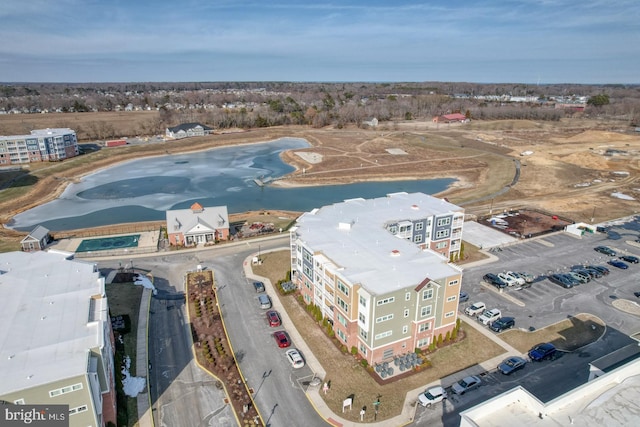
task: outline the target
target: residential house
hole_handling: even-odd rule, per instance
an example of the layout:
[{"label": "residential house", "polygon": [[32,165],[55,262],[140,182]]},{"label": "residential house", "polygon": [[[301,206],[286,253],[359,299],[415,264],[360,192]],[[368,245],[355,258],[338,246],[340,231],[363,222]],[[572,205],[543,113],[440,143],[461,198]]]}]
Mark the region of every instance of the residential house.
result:
[{"label": "residential house", "polygon": [[316,209],[301,216],[290,232],[292,279],[300,291],[305,302],[320,307],[322,313],[332,324],[338,340],[350,349],[355,347],[359,355],[372,364],[392,359],[396,356],[426,348],[440,336],[444,337],[456,327],[458,300],[462,279],[462,270],[448,260],[458,257],[461,245],[464,210],[444,200],[420,193],[395,193],[376,199],[353,199]]},{"label": "residential house", "polygon": [[454,122],[464,123],[469,122],[469,120],[464,114],[458,113],[454,113],[450,114],[447,114],[434,117],[433,120],[434,123],[456,123]]},{"label": "residential house", "polygon": [[201,244],[213,244],[221,240],[228,240],[229,236],[229,222],[227,208],[226,206],[212,207],[204,207],[196,202],[189,209],[173,210],[166,211],[167,230],[168,238],[171,245],[182,246],[189,246]]},{"label": "residential house", "polygon": [[39,225],[33,230],[24,238],[21,241],[22,250],[27,252],[34,251],[44,250],[47,246],[52,240],[49,230],[42,226]]},{"label": "residential house", "polygon": [[166,129],[166,137],[172,139],[180,139],[189,137],[209,135],[213,130],[213,129],[207,126],[203,125],[199,123],[184,123],[179,125],[172,127]]},{"label": "residential house", "polygon": [[116,395],[114,377],[114,344],[104,279],[100,274],[95,264],[76,260],[68,253],[38,251],[30,253],[18,251],[0,254],[0,355],[0,400],[16,405],[27,404],[49,405],[56,404],[69,405],[69,426],[104,426],[109,422],[116,423]]}]

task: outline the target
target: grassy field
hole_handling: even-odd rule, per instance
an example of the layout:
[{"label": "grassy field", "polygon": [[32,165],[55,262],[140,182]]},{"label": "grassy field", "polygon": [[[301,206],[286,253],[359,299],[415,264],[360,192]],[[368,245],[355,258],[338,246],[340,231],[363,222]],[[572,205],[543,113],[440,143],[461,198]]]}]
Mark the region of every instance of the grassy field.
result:
[{"label": "grassy field", "polygon": [[[394,417],[401,412],[407,391],[420,387],[504,353],[502,348],[466,324],[466,320],[462,318],[461,329],[465,335],[464,339],[457,343],[440,349],[428,356],[432,366],[411,376],[380,386],[354,357],[339,350],[307,312],[295,299],[293,295],[280,298],[289,316],[318,360],[326,371],[325,379],[331,383],[330,391],[323,397],[332,411],[350,421],[359,421],[359,411],[354,411],[342,413],[342,400],[347,396],[355,394],[354,407],[370,406],[380,396],[381,403],[378,416],[378,421]],[[569,351],[574,350],[596,339],[602,334],[604,327],[598,319],[588,315],[578,315],[540,330],[529,332],[514,330],[501,334],[501,338],[525,354],[534,345],[541,342],[553,342],[560,349]],[[290,251],[285,251],[265,253],[261,257],[264,263],[254,267],[254,273],[268,278],[273,284],[283,278],[290,267]],[[476,251],[471,251],[471,258],[482,255]]]},{"label": "grassy field", "polygon": [[[136,375],[136,345],[137,337],[138,315],[143,288],[130,283],[114,283],[106,285],[106,290],[111,316],[127,315],[131,322],[131,326],[130,331],[122,336],[124,344],[124,350],[121,354],[116,354],[116,387],[118,395],[118,417],[119,425],[126,421],[126,425],[133,426],[137,423],[138,419],[137,410],[137,399],[125,396],[122,390],[122,385],[117,383],[121,380],[120,367],[118,363],[124,355],[129,356],[131,360],[130,373],[132,377]],[[125,404],[125,408],[121,407]]]}]

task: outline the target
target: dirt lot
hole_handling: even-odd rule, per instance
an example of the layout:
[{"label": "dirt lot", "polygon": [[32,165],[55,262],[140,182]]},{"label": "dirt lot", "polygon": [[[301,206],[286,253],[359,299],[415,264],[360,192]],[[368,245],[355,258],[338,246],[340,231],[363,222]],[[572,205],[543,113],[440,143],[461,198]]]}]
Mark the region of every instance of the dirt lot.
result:
[{"label": "dirt lot", "polygon": [[[0,219],[4,224],[16,213],[55,198],[68,183],[96,170],[127,159],[207,149],[219,146],[264,141],[286,136],[306,138],[313,147],[283,154],[283,159],[298,168],[285,179],[277,181],[277,185],[313,185],[359,181],[440,177],[452,177],[459,180],[441,195],[465,207],[469,214],[483,215],[493,211],[527,208],[541,209],[575,221],[597,222],[634,214],[639,208],[640,135],[622,132],[623,123],[568,119],[558,122],[507,121],[471,123],[462,125],[438,125],[425,121],[393,122],[373,130],[294,127],[284,127],[234,132],[162,143],[151,143],[100,150],[65,162],[30,165],[22,178],[6,173],[0,173],[0,187],[13,178],[17,184],[0,192]],[[7,132],[24,131],[25,127],[43,127],[46,115],[20,117],[22,122],[12,124],[13,116],[0,117],[0,128]],[[25,234],[2,230],[2,237],[18,240]],[[64,125],[73,126],[73,120],[97,120],[90,114],[83,114]],[[515,159],[522,164],[517,184],[511,185],[516,174]],[[505,187],[509,190],[500,195],[495,194]],[[56,120],[62,120],[61,115],[54,115]],[[308,155],[295,154],[302,151]]]}]

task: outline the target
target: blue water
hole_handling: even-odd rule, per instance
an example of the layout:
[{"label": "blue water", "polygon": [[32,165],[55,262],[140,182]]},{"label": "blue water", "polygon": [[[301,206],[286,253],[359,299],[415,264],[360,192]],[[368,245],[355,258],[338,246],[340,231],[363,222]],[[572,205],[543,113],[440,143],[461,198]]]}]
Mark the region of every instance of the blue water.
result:
[{"label": "blue water", "polygon": [[288,188],[272,186],[258,187],[253,180],[281,177],[295,169],[281,161],[279,154],[283,151],[310,147],[304,139],[283,138],[275,141],[214,149],[204,152],[147,158],[121,164],[85,177],[81,183],[70,185],[59,199],[17,215],[9,225],[18,230],[29,231],[39,224],[53,231],[65,230],[123,223],[165,219],[165,210],[189,208],[196,201],[205,206],[227,206],[229,214],[262,209],[304,211],[356,197],[367,198],[380,197],[393,192],[420,192],[431,194],[443,191],[455,180],[447,179],[371,182],[329,186]]}]

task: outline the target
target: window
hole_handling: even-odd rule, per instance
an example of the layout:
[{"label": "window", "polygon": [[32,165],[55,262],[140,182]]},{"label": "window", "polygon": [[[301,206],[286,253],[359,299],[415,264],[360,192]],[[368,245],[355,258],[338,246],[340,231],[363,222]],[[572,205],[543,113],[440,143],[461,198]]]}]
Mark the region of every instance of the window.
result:
[{"label": "window", "polygon": [[430,322],[428,322],[420,324],[419,328],[419,332],[424,332],[430,330]]},{"label": "window", "polygon": [[347,286],[339,280],[338,281],[338,289],[347,296],[349,295],[349,290]]},{"label": "window", "polygon": [[347,326],[347,320],[339,313],[337,313],[337,317],[339,324],[340,322],[343,326]]},{"label": "window", "polygon": [[389,227],[389,231],[390,233],[395,235],[397,232],[397,226],[395,225]]},{"label": "window", "polygon": [[368,332],[361,328],[359,328],[359,333],[360,337],[361,337],[365,340],[369,339],[368,338]]},{"label": "window", "polygon": [[446,248],[448,243],[447,241],[443,241],[436,244],[436,249],[442,249]]},{"label": "window", "polygon": [[404,316],[406,319],[409,315],[409,309],[405,309],[404,312]]},{"label": "window", "polygon": [[415,235],[414,238],[414,243],[421,243],[423,239],[422,235]]},{"label": "window", "polygon": [[453,317],[455,313],[453,312],[455,311],[449,311],[451,312],[447,312],[445,315],[445,318]]},{"label": "window", "polygon": [[432,310],[432,306],[430,305],[429,305],[421,308],[421,317],[423,317],[431,315]]},{"label": "window", "polygon": [[395,298],[393,297],[390,297],[377,301],[377,306],[380,306],[385,304],[394,302],[395,300]]},{"label": "window", "polygon": [[375,335],[375,340],[377,340],[388,337],[392,335],[392,331],[390,330],[388,331],[386,331],[379,334]]},{"label": "window", "polygon": [[410,292],[406,292],[405,295],[405,301],[410,301],[411,297],[411,293]]},{"label": "window", "polygon": [[308,277],[313,277],[313,272],[311,268],[305,265],[303,268],[303,270],[304,274]]},{"label": "window", "polygon": [[389,314],[384,316],[379,317],[376,319],[376,323],[381,323],[385,321],[387,321],[393,319],[393,314]]},{"label": "window", "polygon": [[423,291],[423,300],[427,300],[433,298],[433,289],[431,288],[429,288]]},{"label": "window", "polygon": [[454,286],[458,284],[459,282],[459,280],[455,279],[457,280],[453,280],[448,283],[449,286]]},{"label": "window", "polygon": [[359,350],[361,354],[366,355],[367,353],[367,348],[363,345],[365,344],[359,343]]},{"label": "window", "polygon": [[312,256],[312,255],[306,252],[304,252],[303,256],[305,261],[312,262],[313,257]]},{"label": "window", "polygon": [[451,224],[451,217],[447,217],[445,218],[441,218],[437,220],[437,226],[439,227],[446,226]]},{"label": "window", "polygon": [[348,304],[339,297],[336,297],[338,306],[339,306],[346,312],[348,312],[349,308]]},{"label": "window", "polygon": [[367,300],[362,296],[359,297],[359,302],[362,307],[366,307],[367,305]]},{"label": "window", "polygon": [[358,318],[359,316],[359,321],[362,323],[366,323],[366,317],[363,313],[359,313]]},{"label": "window", "polygon": [[420,348],[430,345],[429,344],[430,339],[428,338],[423,338],[425,339],[418,340],[417,343],[417,347]]},{"label": "window", "polygon": [[455,295],[453,296],[451,296],[447,298],[447,302],[451,302],[456,300],[458,298]]},{"label": "window", "polygon": [[78,390],[82,389],[83,387],[81,383],[80,383],[49,391],[49,397],[53,397],[68,393]]},{"label": "window", "polygon": [[450,231],[449,229],[445,229],[443,230],[438,230],[436,233],[436,239],[440,239],[445,238],[449,236]]},{"label": "window", "polygon": [[69,412],[70,415],[73,415],[78,413],[83,412],[88,410],[87,405],[83,405],[78,407],[70,409]]},{"label": "window", "polygon": [[415,224],[415,230],[418,231],[423,230],[424,224],[423,222],[419,222]]},{"label": "window", "polygon": [[408,332],[408,326],[406,325],[404,326],[403,327],[402,332],[403,334],[407,334]]},{"label": "window", "polygon": [[340,338],[343,342],[346,342],[346,336],[342,330],[337,330],[336,333]]}]

